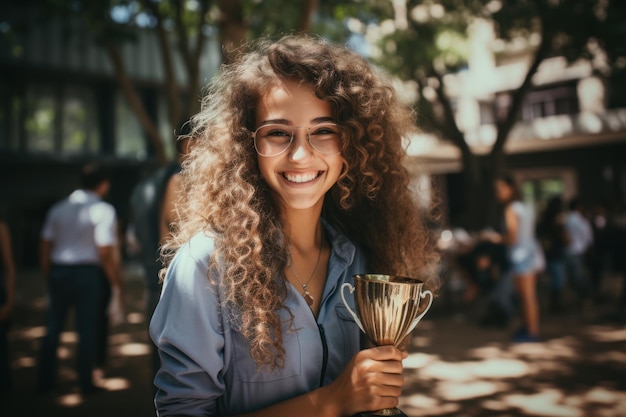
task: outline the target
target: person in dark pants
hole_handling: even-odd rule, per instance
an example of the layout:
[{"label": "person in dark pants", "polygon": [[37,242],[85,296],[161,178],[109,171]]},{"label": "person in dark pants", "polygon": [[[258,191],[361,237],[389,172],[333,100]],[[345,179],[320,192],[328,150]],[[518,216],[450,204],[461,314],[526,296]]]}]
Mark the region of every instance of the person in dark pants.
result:
[{"label": "person in dark pants", "polygon": [[[159,252],[161,242],[169,235],[171,224],[176,221],[174,214],[180,180],[181,161],[188,151],[190,127],[190,121],[182,125],[176,144],[179,159],[159,169],[136,185],[131,194],[130,204],[131,210],[131,221],[133,236],[138,244],[138,250],[146,286],[146,304],[145,309],[147,322],[149,323],[160,297],[161,289],[159,274],[163,267]],[[160,360],[156,346],[152,343],[151,356],[151,364],[154,377],[160,366]]]},{"label": "person in dark pants", "polygon": [[626,323],[626,234],[626,202],[621,202],[617,207],[611,221],[613,246],[612,255],[612,261],[614,272],[622,278],[621,288],[615,312],[610,315],[611,319],[620,323]]},{"label": "person in dark pants", "polygon": [[0,264],[2,267],[2,273],[0,273],[0,397],[9,391],[12,385],[12,381],[9,364],[9,351],[8,336],[14,304],[15,297],[16,269],[13,256],[10,230],[2,212],[0,212]]},{"label": "person in dark pants", "polygon": [[[131,211],[131,222],[134,238],[138,244],[139,259],[141,264],[145,280],[146,294],[146,303],[145,307],[146,317],[146,323],[150,321],[153,312],[159,300],[161,289],[159,273],[163,266],[160,260],[159,250],[160,246],[160,228],[161,210],[166,186],[171,177],[180,170],[180,164],[172,163],[160,169],[136,185],[132,192],[130,201]],[[153,375],[160,366],[160,361],[156,347],[152,343],[151,356]]]},{"label": "person in dark pants", "polygon": [[563,289],[566,281],[566,266],[565,254],[566,248],[569,242],[569,236],[565,228],[565,214],[561,197],[556,195],[550,199],[537,225],[536,234],[546,257],[546,271],[550,278],[550,311],[554,313],[560,312],[562,308],[561,302]]},{"label": "person in dark pants", "polygon": [[107,278],[103,273],[100,280],[102,288],[102,295],[100,303],[100,308],[101,320],[97,335],[95,367],[94,378],[101,379],[104,375],[104,370],[107,360],[109,330],[111,323],[108,310],[111,299],[111,285]]},{"label": "person in dark pants", "polygon": [[38,393],[45,394],[56,386],[57,354],[60,334],[63,330],[70,310],[74,309],[75,325],[79,338],[76,365],[81,394],[90,394],[98,389],[93,383],[92,374],[96,358],[98,334],[102,319],[101,306],[103,296],[102,275],[106,276],[114,292],[121,293],[119,258],[115,253],[117,246],[117,221],[114,207],[103,200],[111,187],[106,170],[98,165],[88,165],[81,171],[81,188],[74,191],[70,196],[54,205],[48,212],[41,232],[40,255],[41,268],[48,285],[48,309],[46,323],[46,333],[41,346],[38,368]]}]

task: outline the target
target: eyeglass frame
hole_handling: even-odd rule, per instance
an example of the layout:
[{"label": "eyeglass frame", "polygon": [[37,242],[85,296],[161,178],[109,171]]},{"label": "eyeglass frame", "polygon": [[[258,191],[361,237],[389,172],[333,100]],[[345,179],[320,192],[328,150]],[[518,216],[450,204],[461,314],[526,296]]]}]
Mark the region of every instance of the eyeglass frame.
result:
[{"label": "eyeglass frame", "polygon": [[[296,133],[296,129],[306,129],[306,135],[307,141],[312,148],[324,155],[338,155],[342,153],[341,148],[337,153],[327,153],[320,150],[312,143],[310,129],[321,126],[332,126],[337,128],[340,140],[343,141],[342,128],[338,123],[332,122],[324,122],[310,126],[290,126],[285,124],[275,123],[271,123],[259,126],[254,131],[250,131],[250,134],[253,140],[253,145],[258,155],[265,157],[273,157],[281,155],[289,149],[294,141]],[[259,130],[268,126],[279,126],[287,128],[287,130],[292,132],[288,143],[283,150],[275,154],[270,155],[261,153],[258,148],[256,135]]]}]

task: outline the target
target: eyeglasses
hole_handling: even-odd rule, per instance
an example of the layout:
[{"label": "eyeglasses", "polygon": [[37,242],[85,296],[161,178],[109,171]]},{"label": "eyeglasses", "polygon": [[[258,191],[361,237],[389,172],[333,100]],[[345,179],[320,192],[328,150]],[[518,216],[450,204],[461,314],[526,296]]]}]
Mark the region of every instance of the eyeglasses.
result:
[{"label": "eyeglasses", "polygon": [[306,129],[308,142],[314,149],[325,155],[336,155],[341,153],[341,129],[336,123],[323,123],[313,126],[291,126],[279,124],[269,124],[261,126],[252,133],[255,148],[258,154],[262,156],[276,156],[284,152],[289,148],[295,137],[295,133],[296,129]]}]

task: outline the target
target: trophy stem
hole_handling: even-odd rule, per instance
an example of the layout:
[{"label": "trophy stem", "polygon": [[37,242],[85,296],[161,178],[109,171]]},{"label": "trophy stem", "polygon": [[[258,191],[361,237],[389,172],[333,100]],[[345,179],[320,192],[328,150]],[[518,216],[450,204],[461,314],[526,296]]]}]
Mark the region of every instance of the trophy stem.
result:
[{"label": "trophy stem", "polygon": [[394,407],[395,408],[391,408],[374,411],[368,412],[360,413],[352,417],[371,417],[386,416],[405,417],[409,417],[399,409]]}]

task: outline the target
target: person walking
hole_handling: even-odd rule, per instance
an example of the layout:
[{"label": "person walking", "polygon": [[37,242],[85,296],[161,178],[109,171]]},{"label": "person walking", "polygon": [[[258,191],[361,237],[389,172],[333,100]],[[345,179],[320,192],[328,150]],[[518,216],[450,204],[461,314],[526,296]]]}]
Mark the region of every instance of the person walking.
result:
[{"label": "person walking", "polygon": [[38,393],[44,394],[55,388],[57,372],[57,351],[60,334],[64,328],[69,311],[73,308],[76,329],[79,337],[76,362],[78,381],[81,393],[85,395],[97,390],[92,373],[96,359],[98,335],[101,323],[101,304],[103,297],[102,273],[109,280],[113,294],[121,300],[122,291],[119,258],[115,252],[117,245],[117,221],[114,207],[103,200],[110,188],[109,174],[104,167],[98,164],[90,164],[83,167],[80,177],[80,187],[63,200],[53,205],[48,212],[41,232],[40,249],[41,270],[47,282],[48,304],[46,323],[46,334],[41,344],[38,368]]}]

